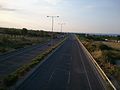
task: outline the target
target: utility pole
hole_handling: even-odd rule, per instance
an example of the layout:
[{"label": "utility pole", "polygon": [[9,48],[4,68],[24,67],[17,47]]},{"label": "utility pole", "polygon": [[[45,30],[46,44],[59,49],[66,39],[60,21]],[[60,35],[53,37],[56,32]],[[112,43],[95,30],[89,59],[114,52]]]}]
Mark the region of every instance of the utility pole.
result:
[{"label": "utility pole", "polygon": [[[52,29],[51,27],[52,30],[52,34],[53,33],[54,27],[54,18],[58,18],[60,16],[46,16],[49,17],[53,20],[51,20],[52,22],[51,21],[52,25]],[[53,35],[51,35],[51,39],[53,39]],[[51,43],[52,43],[52,42],[51,41]]]},{"label": "utility pole", "polygon": [[61,27],[61,31],[60,31],[62,34],[63,25],[65,25],[65,23],[58,23]]}]

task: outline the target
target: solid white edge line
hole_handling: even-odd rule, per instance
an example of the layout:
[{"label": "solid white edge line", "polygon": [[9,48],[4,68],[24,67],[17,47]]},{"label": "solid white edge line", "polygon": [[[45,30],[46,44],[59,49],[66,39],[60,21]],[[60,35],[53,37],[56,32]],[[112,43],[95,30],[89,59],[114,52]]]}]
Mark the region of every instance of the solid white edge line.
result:
[{"label": "solid white edge line", "polygon": [[[89,86],[90,90],[92,90],[92,89],[89,78],[88,77],[88,76],[85,65],[82,59],[80,51],[79,52],[82,63],[85,73],[85,75],[86,75]],[[78,45],[77,43],[77,45],[80,50],[80,47]]]}]

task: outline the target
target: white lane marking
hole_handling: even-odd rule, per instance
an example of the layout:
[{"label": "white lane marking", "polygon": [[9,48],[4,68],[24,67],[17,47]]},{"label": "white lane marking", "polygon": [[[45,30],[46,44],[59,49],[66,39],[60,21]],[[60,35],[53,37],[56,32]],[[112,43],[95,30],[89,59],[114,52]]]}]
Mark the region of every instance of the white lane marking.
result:
[{"label": "white lane marking", "polygon": [[55,72],[55,70],[54,70],[51,75],[48,81],[49,83],[50,81],[53,77],[53,75]]},{"label": "white lane marking", "polygon": [[68,85],[70,82],[70,70],[68,73]]},{"label": "white lane marking", "polygon": [[77,43],[78,49],[79,47],[79,51],[80,57],[83,65],[84,71],[85,69],[85,74],[87,78],[88,83],[90,88],[90,90],[92,90],[92,89],[89,78],[88,77],[88,76],[85,65],[83,61],[81,56],[82,56],[80,52],[80,48]]},{"label": "white lane marking", "polygon": [[[70,83],[70,69],[68,72],[68,86]],[[72,56],[70,58],[72,61]],[[70,63],[69,63],[70,65],[72,64]]]}]

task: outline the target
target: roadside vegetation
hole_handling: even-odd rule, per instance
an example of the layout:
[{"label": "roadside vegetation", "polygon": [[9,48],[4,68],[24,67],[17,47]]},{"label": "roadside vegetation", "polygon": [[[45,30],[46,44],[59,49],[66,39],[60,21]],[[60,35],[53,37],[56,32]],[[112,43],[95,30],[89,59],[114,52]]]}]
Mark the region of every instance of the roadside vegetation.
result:
[{"label": "roadside vegetation", "polygon": [[120,51],[120,43],[114,42],[103,42],[104,44],[115,49],[119,49]]},{"label": "roadside vegetation", "polygon": [[10,51],[12,51],[17,49],[26,47],[36,44],[42,43],[49,40],[51,37],[51,35],[54,35],[55,38],[56,34],[60,34],[58,33],[54,33],[52,34],[51,32],[47,32],[42,30],[38,31],[40,30],[28,30],[25,28],[21,29],[9,28],[0,28],[0,54]]},{"label": "roadside vegetation", "polygon": [[[109,79],[113,80],[111,79],[115,79],[118,83],[119,85],[120,83],[120,65],[117,64],[117,61],[120,61],[120,43],[118,42],[113,42],[113,40],[116,41],[116,40],[120,40],[120,37],[118,36],[105,36],[91,35],[87,35],[87,36],[84,34],[78,34],[78,36],[81,41],[88,50],[92,55],[97,62],[104,71],[109,78]],[[110,40],[111,41],[105,41],[106,38]]]}]

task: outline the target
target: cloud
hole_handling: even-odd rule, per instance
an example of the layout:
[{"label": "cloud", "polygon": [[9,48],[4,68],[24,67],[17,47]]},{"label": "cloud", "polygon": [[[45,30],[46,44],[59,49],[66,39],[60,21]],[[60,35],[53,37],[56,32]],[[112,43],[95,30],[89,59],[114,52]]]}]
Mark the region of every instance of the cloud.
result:
[{"label": "cloud", "polygon": [[50,4],[55,5],[61,2],[62,1],[64,0],[43,0]]},{"label": "cloud", "polygon": [[16,9],[4,7],[1,5],[0,6],[0,11],[16,11]]}]

